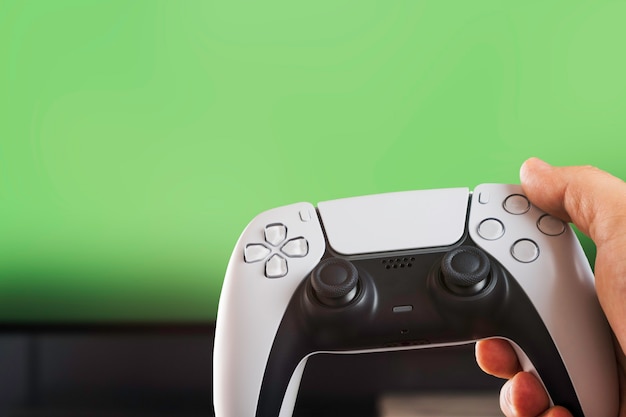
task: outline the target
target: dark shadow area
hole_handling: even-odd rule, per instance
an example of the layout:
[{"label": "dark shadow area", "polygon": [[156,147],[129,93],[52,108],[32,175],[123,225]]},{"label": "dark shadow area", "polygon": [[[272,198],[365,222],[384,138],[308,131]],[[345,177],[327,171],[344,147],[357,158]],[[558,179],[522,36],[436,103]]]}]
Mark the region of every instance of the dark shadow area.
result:
[{"label": "dark shadow area", "polygon": [[[34,416],[112,416],[212,416],[212,353],[214,325],[210,323],[161,325],[143,324],[105,325],[51,325],[39,326],[5,325],[0,328],[0,415],[29,417]],[[376,417],[379,397],[387,393],[462,392],[496,391],[502,382],[483,374],[474,363],[472,345],[456,347],[355,355],[317,355],[310,358],[303,379],[294,415],[298,417],[327,416],[343,416]]]}]

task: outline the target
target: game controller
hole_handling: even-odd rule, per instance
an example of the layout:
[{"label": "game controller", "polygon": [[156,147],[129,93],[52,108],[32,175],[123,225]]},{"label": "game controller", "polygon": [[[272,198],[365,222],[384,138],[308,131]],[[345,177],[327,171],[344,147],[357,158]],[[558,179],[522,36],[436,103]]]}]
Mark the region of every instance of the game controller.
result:
[{"label": "game controller", "polygon": [[471,191],[467,188],[410,191],[341,199],[319,203],[317,207],[305,202],[269,210],[255,217],[242,233],[227,268],[218,311],[214,351],[214,404],[216,417],[291,417],[307,358],[318,353],[352,354],[429,348],[465,344],[492,337],[506,339],[513,345],[524,369],[535,374],[544,385],[553,404],[562,405],[578,417],[605,417],[617,415],[618,397],[617,371],[610,330],[596,298],[593,273],[573,230],[566,223],[539,210],[524,196],[520,185],[484,184]]}]

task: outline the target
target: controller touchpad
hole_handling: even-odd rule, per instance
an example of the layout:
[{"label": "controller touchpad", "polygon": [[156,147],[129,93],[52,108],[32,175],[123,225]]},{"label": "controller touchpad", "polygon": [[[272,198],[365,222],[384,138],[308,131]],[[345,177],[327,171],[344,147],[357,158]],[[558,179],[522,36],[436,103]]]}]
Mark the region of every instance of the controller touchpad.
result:
[{"label": "controller touchpad", "polygon": [[464,233],[469,197],[469,188],[454,188],[450,189],[425,190],[391,193],[333,200],[319,203],[318,208],[330,246],[338,253],[348,255],[448,246],[460,240]]}]

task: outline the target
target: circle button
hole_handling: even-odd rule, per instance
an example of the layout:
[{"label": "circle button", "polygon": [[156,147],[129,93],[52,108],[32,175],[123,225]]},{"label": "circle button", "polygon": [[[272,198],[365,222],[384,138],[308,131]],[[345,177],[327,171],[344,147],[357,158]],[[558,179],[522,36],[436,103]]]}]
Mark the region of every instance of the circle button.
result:
[{"label": "circle button", "polygon": [[529,211],[530,207],[530,203],[528,199],[524,196],[519,194],[513,194],[506,198],[503,204],[504,209],[508,212],[515,215],[520,215],[525,213]]},{"label": "circle button", "polygon": [[566,227],[565,223],[561,220],[553,216],[547,214],[540,217],[537,223],[538,229],[543,233],[550,236],[557,236],[565,232]]},{"label": "circle button", "polygon": [[479,225],[477,231],[482,238],[486,240],[497,240],[503,236],[505,231],[504,226],[500,221],[496,219],[490,218],[482,221]]},{"label": "circle button", "polygon": [[518,261],[524,263],[529,263],[534,261],[538,258],[539,254],[539,248],[535,242],[529,239],[521,239],[514,243],[511,249],[511,253],[514,258]]}]

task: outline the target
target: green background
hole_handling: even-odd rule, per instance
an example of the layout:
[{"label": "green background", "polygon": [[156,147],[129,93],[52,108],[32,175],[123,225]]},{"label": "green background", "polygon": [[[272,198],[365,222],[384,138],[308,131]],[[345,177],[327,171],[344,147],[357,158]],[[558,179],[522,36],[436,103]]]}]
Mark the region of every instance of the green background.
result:
[{"label": "green background", "polygon": [[320,2],[230,1],[14,1],[0,0],[0,321],[213,321],[226,265],[235,242],[246,224],[259,212],[288,203],[412,189],[475,185],[486,182],[518,182],[518,167],[528,156],[538,156],[558,165],[593,164],[626,179],[626,54],[626,1],[324,1]]}]

